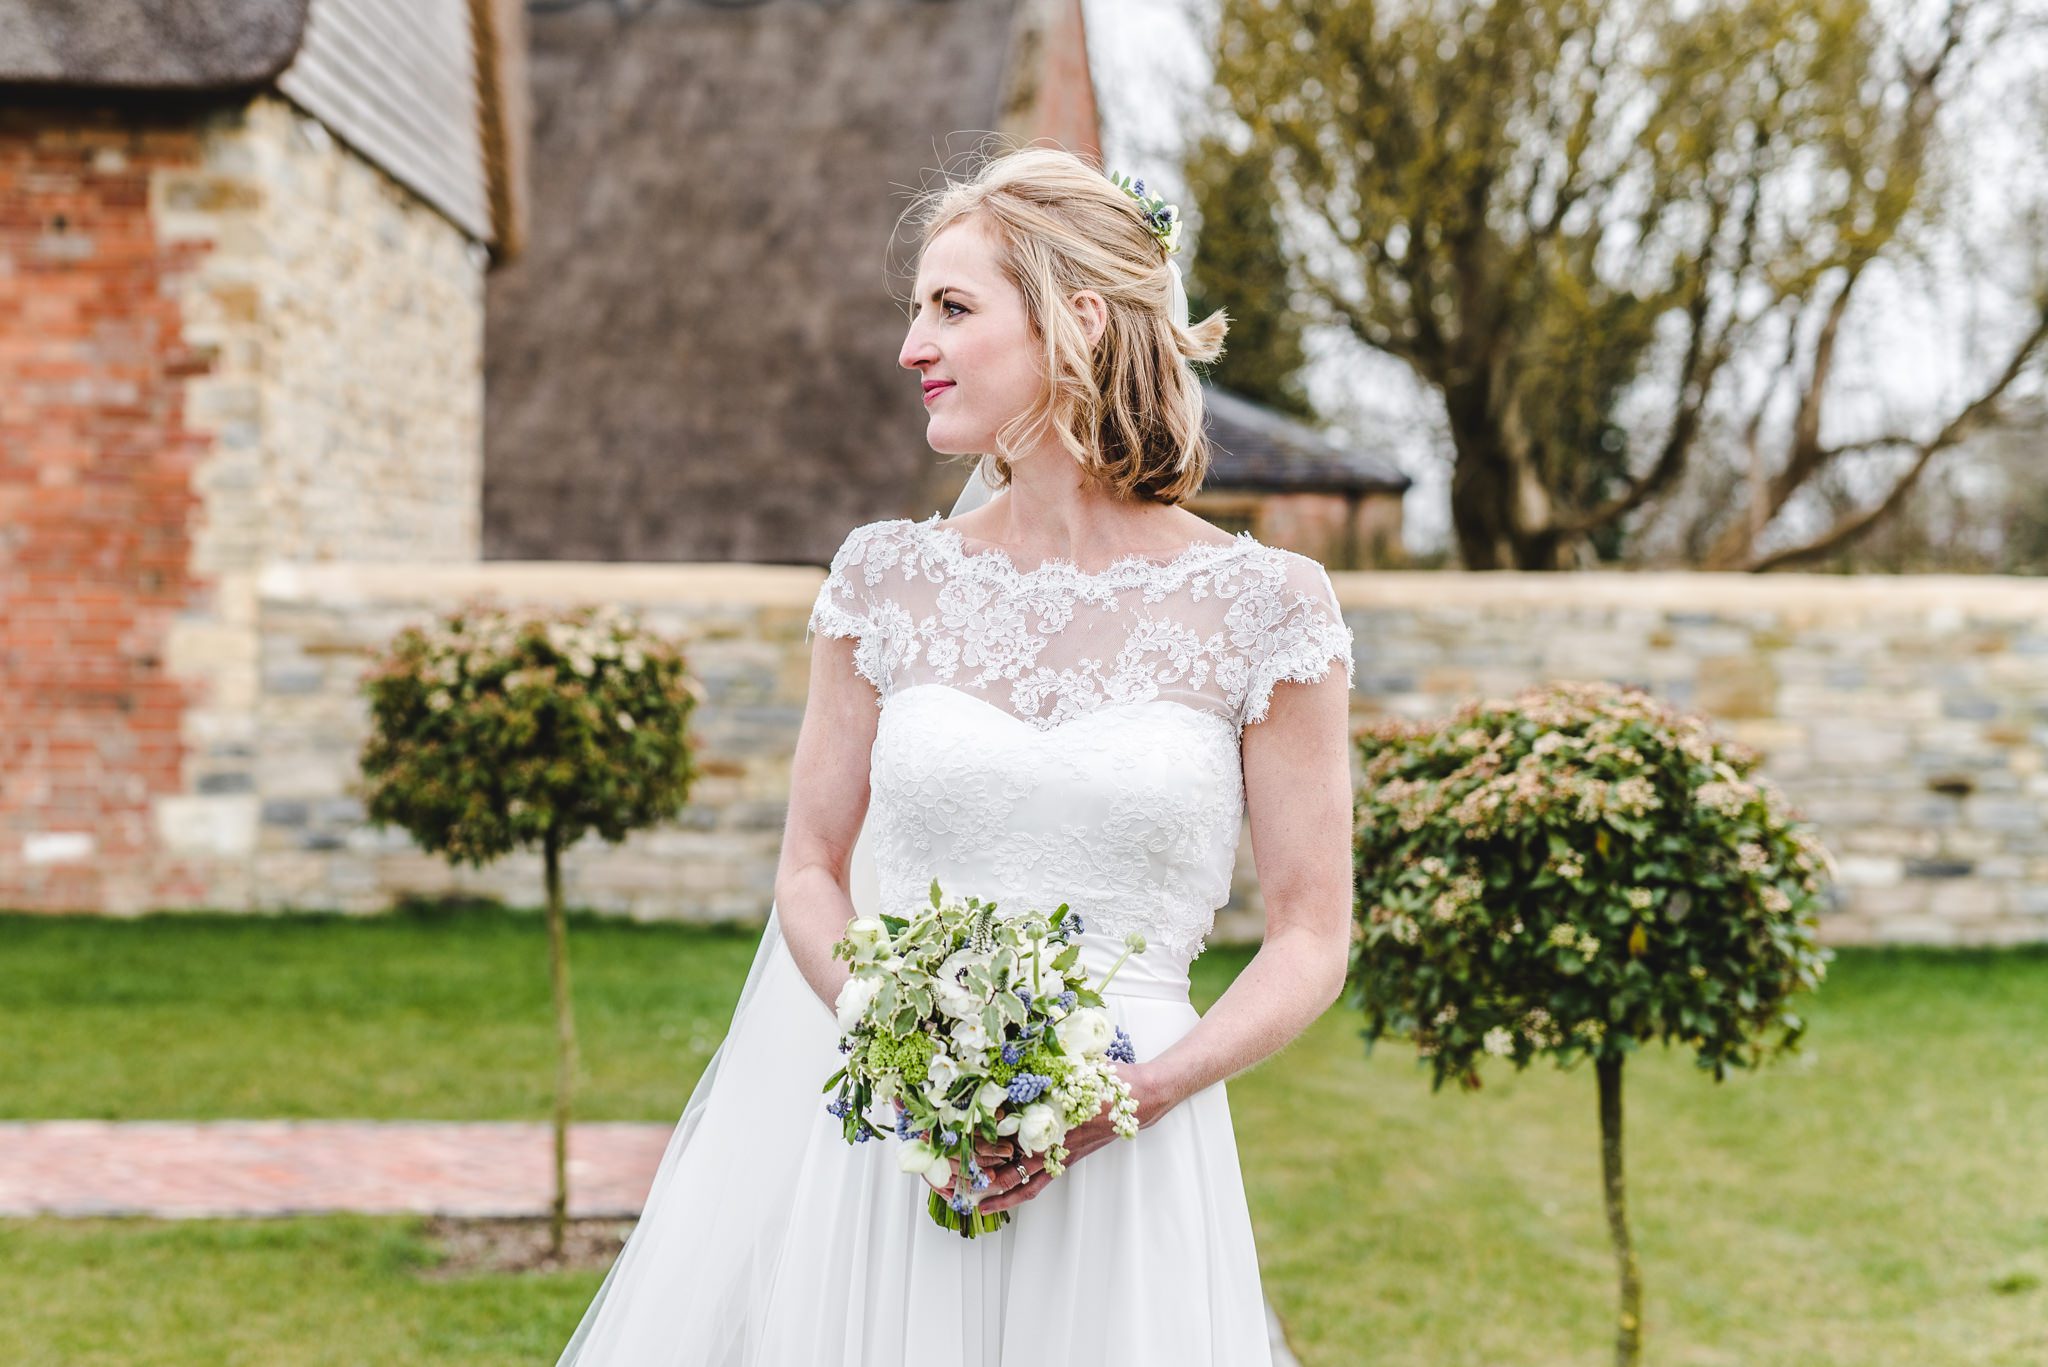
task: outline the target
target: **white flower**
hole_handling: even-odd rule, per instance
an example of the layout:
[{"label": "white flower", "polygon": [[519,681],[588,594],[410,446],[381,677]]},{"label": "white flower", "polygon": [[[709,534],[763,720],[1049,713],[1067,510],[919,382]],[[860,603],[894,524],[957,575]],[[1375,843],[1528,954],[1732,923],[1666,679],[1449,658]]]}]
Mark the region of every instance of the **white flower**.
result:
[{"label": "white flower", "polygon": [[1020,1117],[1016,1112],[1007,1113],[997,1124],[996,1131],[999,1136],[1009,1136],[1015,1134],[1020,1127],[1021,1122]]},{"label": "white flower", "polygon": [[934,1053],[927,1070],[928,1095],[935,1086],[941,1095],[960,1075],[960,1067],[950,1055],[941,1050]]},{"label": "white flower", "polygon": [[985,1083],[975,1096],[974,1100],[976,1107],[991,1116],[1007,1099],[1008,1094],[1005,1088],[993,1082]]},{"label": "white flower", "polygon": [[935,1003],[938,1010],[944,1015],[956,1020],[963,1020],[977,1016],[983,1003],[978,995],[963,985],[941,977],[934,983]]},{"label": "white flower", "polygon": [[903,1143],[898,1154],[899,1167],[904,1173],[924,1173],[931,1165],[935,1150],[922,1139],[913,1139]]},{"label": "white flower", "polygon": [[854,1028],[879,992],[882,985],[881,978],[869,976],[855,976],[849,978],[836,999],[838,1029],[844,1033]]},{"label": "white flower", "polygon": [[888,932],[879,918],[868,916],[857,916],[847,923],[843,938],[851,942],[856,962],[868,962],[888,941]]},{"label": "white flower", "polygon": [[1164,239],[1165,250],[1170,254],[1179,252],[1181,243],[1182,222],[1176,206],[1169,205],[1166,210],[1172,214],[1172,220],[1169,232]]},{"label": "white flower", "polygon": [[1019,1146],[1027,1154],[1041,1153],[1063,1136],[1057,1115],[1051,1106],[1041,1103],[1034,1103],[1027,1106],[1021,1115],[1017,1135]]},{"label": "white flower", "polygon": [[1058,1022],[1054,1029],[1061,1049],[1069,1053],[1085,1057],[1100,1055],[1114,1040],[1114,1026],[1107,1012],[1099,1008],[1085,1007],[1075,1010]]},{"label": "white flower", "polygon": [[1495,1026],[1486,1031],[1482,1043],[1486,1053],[1502,1057],[1511,1056],[1514,1050],[1513,1035],[1506,1027]]},{"label": "white flower", "polygon": [[959,1020],[953,1027],[950,1033],[955,1042],[964,1050],[977,1051],[988,1049],[991,1042],[984,1024],[978,1017]]}]

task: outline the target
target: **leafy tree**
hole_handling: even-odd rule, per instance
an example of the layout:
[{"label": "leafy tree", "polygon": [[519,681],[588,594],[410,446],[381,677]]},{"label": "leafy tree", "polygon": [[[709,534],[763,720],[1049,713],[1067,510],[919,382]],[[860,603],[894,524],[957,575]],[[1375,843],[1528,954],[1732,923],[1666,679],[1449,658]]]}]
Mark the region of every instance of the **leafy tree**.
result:
[{"label": "leafy tree", "polygon": [[567,1216],[567,1142],[576,1052],[561,885],[561,854],[590,832],[613,844],[679,813],[695,775],[688,718],[701,693],[678,650],[609,608],[585,608],[558,617],[518,615],[478,606],[452,614],[432,629],[408,627],[364,679],[372,729],[361,753],[362,793],[372,825],[403,827],[422,848],[477,867],[515,849],[539,847],[543,855],[551,979],[557,1030],[551,1252],[561,1257]]},{"label": "leafy tree", "polygon": [[1790,999],[1820,983],[1833,953],[1814,942],[1827,855],[1770,785],[1754,777],[1755,753],[1712,737],[1699,719],[1674,713],[1639,690],[1564,681],[1500,702],[1472,703],[1442,722],[1383,722],[1358,739],[1366,770],[1355,835],[1357,914],[1347,1005],[1363,1010],[1368,1053],[1382,1036],[1412,1038],[1433,1070],[1432,1091],[1454,1076],[1466,1090],[1480,1087],[1478,1062],[1495,1055],[1522,1069],[1543,1056],[1566,1068],[1590,1057],[1596,1070],[1606,1212],[1621,1279],[1616,1364],[1637,1363],[1642,1332],[1641,1281],[1627,1223],[1622,1140],[1622,1064],[1642,1042],[1684,1043],[1719,1082],[1729,1066],[1756,1067],[1768,1054],[1793,1047],[1805,1028]]},{"label": "leafy tree", "polygon": [[1281,251],[1270,163],[1266,158],[1234,152],[1224,138],[1213,136],[1200,139],[1188,152],[1183,169],[1199,216],[1196,252],[1188,283],[1191,317],[1199,318],[1220,307],[1232,321],[1225,352],[1209,371],[1216,385],[1273,408],[1308,419],[1315,416],[1300,377],[1305,358],[1302,334],[1303,315],[1293,306],[1288,268]]},{"label": "leafy tree", "polygon": [[[1440,396],[1456,458],[1450,493],[1454,533],[1467,568],[1565,568],[1619,551],[1631,515],[1672,491],[1716,417],[1755,453],[1759,475],[1702,539],[1709,567],[1759,570],[1823,557],[1894,510],[1935,456],[2001,416],[2007,397],[2048,351],[2048,272],[2009,291],[2017,326],[1996,329],[1993,359],[1952,407],[1847,441],[1825,436],[1843,330],[1870,282],[1925,248],[1941,216],[1938,121],[1953,91],[2013,20],[2009,10],[1950,3],[1923,38],[1887,31],[1870,0],[1719,0],[1602,5],[1576,0],[1221,0],[1215,79],[1224,108],[1270,165],[1289,228],[1286,255],[1319,317],[1404,363]],[[1825,469],[1876,454],[1902,461],[1890,487],[1811,534],[1766,535],[1797,523],[1795,504]],[[1662,394],[1656,422],[1632,420],[1628,403]]]}]

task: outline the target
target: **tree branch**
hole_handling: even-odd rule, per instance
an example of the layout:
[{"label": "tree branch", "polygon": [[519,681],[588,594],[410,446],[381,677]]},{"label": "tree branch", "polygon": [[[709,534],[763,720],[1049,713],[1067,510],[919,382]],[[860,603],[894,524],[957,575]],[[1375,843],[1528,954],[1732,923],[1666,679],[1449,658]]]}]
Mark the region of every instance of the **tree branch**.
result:
[{"label": "tree branch", "polygon": [[1968,432],[1997,418],[1997,403],[2048,339],[2048,308],[2042,308],[2030,333],[2017,347],[1998,379],[1952,418],[1931,440],[1919,445],[1917,457],[1880,501],[1867,510],[1849,515],[1818,536],[1802,544],[1771,553],[1746,567],[1753,572],[1763,572],[1786,565],[1820,558],[1865,532],[1901,504],[1935,454],[1959,442]]}]

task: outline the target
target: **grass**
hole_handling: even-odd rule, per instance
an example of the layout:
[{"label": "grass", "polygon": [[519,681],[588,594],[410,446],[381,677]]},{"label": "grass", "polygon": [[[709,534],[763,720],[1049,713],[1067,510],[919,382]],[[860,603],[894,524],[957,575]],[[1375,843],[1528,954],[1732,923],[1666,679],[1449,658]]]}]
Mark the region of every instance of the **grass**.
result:
[{"label": "grass", "polygon": [[[2034,1367],[2048,1361],[2048,1110],[2048,950],[1996,953],[1845,949],[1807,1012],[1812,1028],[1799,1053],[1717,1085],[1678,1052],[1638,1055],[1626,1075],[1631,1214],[1646,1286],[1647,1360],[1663,1367]],[[550,1059],[544,934],[537,916],[470,908],[379,918],[152,917],[130,922],[0,916],[0,1115],[138,1118],[256,1116],[546,1118]],[[1307,1367],[1545,1367],[1609,1363],[1614,1278],[1600,1199],[1592,1073],[1495,1068],[1481,1093],[1432,1092],[1412,1053],[1387,1044],[1367,1058],[1351,1018],[1335,1011],[1273,1059],[1227,1083],[1270,1296]],[[418,1220],[335,1218],[229,1222],[11,1221],[0,1244],[0,1362],[73,1364],[550,1363],[602,1275],[422,1277],[436,1256]],[[578,919],[571,936],[582,1046],[581,1118],[673,1121],[728,1018],[758,933]],[[1196,965],[1196,1003],[1207,1008],[1251,954],[1219,947]]]}]

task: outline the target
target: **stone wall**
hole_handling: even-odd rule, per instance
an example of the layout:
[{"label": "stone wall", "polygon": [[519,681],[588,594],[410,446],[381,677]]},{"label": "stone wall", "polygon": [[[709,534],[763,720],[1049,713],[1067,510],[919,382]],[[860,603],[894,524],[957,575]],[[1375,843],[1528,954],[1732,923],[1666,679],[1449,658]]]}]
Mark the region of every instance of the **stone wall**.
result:
[{"label": "stone wall", "polygon": [[[1997,578],[1848,579],[1822,576],[1333,573],[1358,643],[1354,718],[1436,715],[1475,695],[1502,696],[1543,678],[1605,678],[1641,684],[1765,753],[1764,770],[1818,826],[1840,865],[1842,902],[1823,922],[1828,941],[1999,945],[2048,938],[2048,584]],[[513,603],[611,602],[638,613],[656,630],[682,637],[709,696],[696,718],[704,772],[682,821],[611,848],[590,839],[567,860],[567,892],[579,904],[644,917],[761,919],[769,902],[809,656],[802,629],[821,573],[815,567],[495,564],[272,566],[256,586],[262,660],[252,853],[237,906],[373,910],[404,894],[464,889],[531,906],[541,888],[537,858],[514,858],[482,871],[454,871],[412,849],[402,833],[369,831],[350,792],[365,712],[353,689],[370,654],[405,624],[482,593]],[[1236,894],[1217,938],[1256,938],[1261,918],[1249,836],[1241,841]]]},{"label": "stone wall", "polygon": [[1358,695],[1367,711],[1432,716],[1473,695],[1500,696],[1547,678],[1601,678],[1640,685],[1763,753],[1762,771],[1813,821],[1839,864],[1841,905],[1823,921],[1829,941],[1995,945],[2048,938],[2048,582],[2003,577],[1666,574],[1393,574],[1335,576],[1359,642]]},{"label": "stone wall", "polygon": [[480,554],[483,253],[459,229],[279,97],[266,95],[215,106],[108,106],[23,102],[0,114],[0,436],[0,905],[133,911],[160,905],[249,904],[259,691],[254,578],[264,564],[311,560],[474,561]]}]

